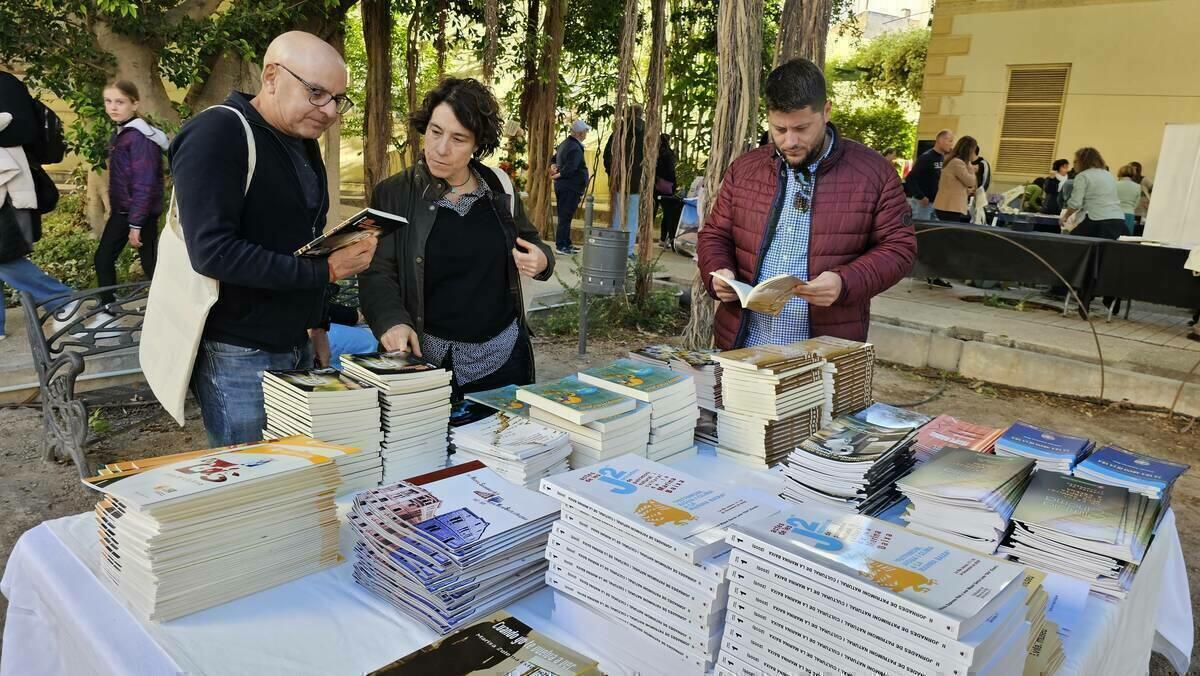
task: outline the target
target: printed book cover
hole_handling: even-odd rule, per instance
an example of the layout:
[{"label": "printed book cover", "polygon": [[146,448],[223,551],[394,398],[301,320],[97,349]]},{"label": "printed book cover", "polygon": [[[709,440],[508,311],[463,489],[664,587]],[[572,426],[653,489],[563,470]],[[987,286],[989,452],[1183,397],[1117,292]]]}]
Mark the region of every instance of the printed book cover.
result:
[{"label": "printed book cover", "polygon": [[568,376],[558,380],[543,384],[523,385],[518,388],[518,398],[524,393],[548,400],[578,412],[602,410],[628,402],[631,410],[634,406],[633,401],[623,395],[583,382],[574,376]]},{"label": "printed book cover", "polygon": [[368,676],[482,676],[591,676],[600,674],[598,662],[549,639],[506,611],[498,611],[390,664],[371,672]]},{"label": "printed book cover", "polygon": [[363,390],[362,386],[344,375],[336,369],[327,368],[323,369],[308,369],[268,371],[268,373],[289,385],[304,392],[332,392],[358,390]]},{"label": "printed book cover", "polygon": [[1151,489],[1159,495],[1175,482],[1191,466],[1141,454],[1110,444],[1092,453],[1076,467],[1075,473],[1103,482],[1108,478],[1125,484],[1140,486]]},{"label": "printed book cover", "polygon": [[986,620],[981,614],[1001,597],[1021,587],[1025,566],[968,551],[912,532],[901,526],[809,502],[773,516],[735,525],[730,528],[729,541],[740,549],[739,537],[764,543],[819,568],[836,571],[871,588],[884,599],[902,598],[906,604],[928,610],[950,619],[961,627]]},{"label": "printed book cover", "polygon": [[890,429],[901,429],[918,428],[929,422],[933,418],[914,410],[901,408],[878,402],[850,415],[855,420]]},{"label": "printed book cover", "polygon": [[365,354],[347,355],[342,355],[341,360],[351,363],[377,375],[403,375],[440,370],[437,366],[409,352],[378,352]]},{"label": "printed book cover", "polygon": [[298,257],[325,257],[337,250],[351,245],[368,237],[382,237],[392,233],[408,222],[405,218],[397,215],[369,208],[365,208],[339,224],[327,227],[322,234],[293,253]]},{"label": "printed book cover", "polygon": [[1054,472],[1037,471],[1017,506],[1012,518],[1016,521],[1046,528],[1079,538],[1117,545],[1121,538],[1121,531],[1125,521],[1129,491],[1125,488],[1107,485]]},{"label": "printed book cover", "polygon": [[986,502],[990,495],[997,492],[1016,477],[1033,471],[1034,462],[1027,458],[994,456],[960,448],[946,448],[897,483],[902,490],[914,488],[921,492],[958,500],[970,500]]},{"label": "printed book cover", "polygon": [[513,385],[509,385],[499,388],[466,394],[464,398],[503,412],[524,417],[530,416],[530,406],[518,399],[516,393],[519,386]]},{"label": "printed book cover", "polygon": [[843,417],[834,420],[801,444],[801,450],[829,459],[851,462],[866,461],[879,458],[908,437],[908,431],[882,428],[847,417]]},{"label": "printed book cover", "polygon": [[996,442],[997,446],[1013,451],[1045,458],[1074,460],[1085,454],[1092,445],[1091,441],[1085,438],[1063,434],[1027,423],[1018,421],[1005,431]]},{"label": "printed book cover", "polygon": [[580,380],[599,385],[598,380],[622,386],[648,395],[687,381],[688,377],[664,367],[658,367],[627,359],[618,359],[610,364],[581,371],[579,375]]}]

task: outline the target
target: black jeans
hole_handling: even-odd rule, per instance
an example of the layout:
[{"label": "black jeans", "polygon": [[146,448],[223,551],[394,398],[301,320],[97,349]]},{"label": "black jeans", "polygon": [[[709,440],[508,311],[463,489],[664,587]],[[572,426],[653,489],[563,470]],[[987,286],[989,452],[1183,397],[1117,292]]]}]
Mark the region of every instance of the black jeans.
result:
[{"label": "black jeans", "polygon": [[572,190],[562,190],[555,188],[557,218],[556,239],[555,244],[557,249],[566,249],[572,247],[571,236],[571,225],[574,214],[583,195]]},{"label": "black jeans", "polygon": [[950,222],[958,222],[969,223],[970,219],[968,214],[956,212],[939,210],[934,210],[938,220]]},{"label": "black jeans", "polygon": [[667,243],[672,243],[676,235],[682,211],[684,205],[682,200],[674,195],[655,195],[655,210],[656,214],[661,205],[663,215],[660,227],[660,241]]},{"label": "black jeans", "polygon": [[[116,261],[128,242],[129,227],[126,214],[114,212],[110,215],[97,248],[94,259],[98,287],[105,287],[117,284]],[[152,278],[156,262],[157,228],[158,215],[153,213],[141,230],[142,247],[137,250],[147,278]],[[101,301],[105,304],[111,303],[116,299],[112,291],[101,294]]]},{"label": "black jeans", "polygon": [[[1086,217],[1083,222],[1077,225],[1071,233],[1078,236],[1102,238],[1112,240],[1116,240],[1128,233],[1124,219],[1093,220]],[[1120,311],[1120,298],[1108,296],[1103,298],[1103,302],[1106,307],[1111,307],[1114,315]]]}]

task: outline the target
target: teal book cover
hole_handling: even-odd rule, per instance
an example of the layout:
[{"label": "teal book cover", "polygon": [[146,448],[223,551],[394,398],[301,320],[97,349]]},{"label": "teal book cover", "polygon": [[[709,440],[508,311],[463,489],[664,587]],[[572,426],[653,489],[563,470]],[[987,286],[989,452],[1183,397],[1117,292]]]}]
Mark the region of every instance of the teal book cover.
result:
[{"label": "teal book cover", "polygon": [[681,383],[688,377],[665,368],[657,367],[627,359],[618,359],[610,364],[585,370],[581,372],[592,377],[647,393],[651,393]]},{"label": "teal book cover", "polygon": [[568,376],[559,380],[544,384],[524,385],[519,388],[525,391],[580,412],[602,409],[619,404],[628,399],[623,395],[582,382],[576,376]]},{"label": "teal book cover", "polygon": [[519,401],[516,397],[517,385],[509,385],[490,390],[466,394],[465,398],[497,410],[523,417],[528,417],[530,406],[524,402]]}]

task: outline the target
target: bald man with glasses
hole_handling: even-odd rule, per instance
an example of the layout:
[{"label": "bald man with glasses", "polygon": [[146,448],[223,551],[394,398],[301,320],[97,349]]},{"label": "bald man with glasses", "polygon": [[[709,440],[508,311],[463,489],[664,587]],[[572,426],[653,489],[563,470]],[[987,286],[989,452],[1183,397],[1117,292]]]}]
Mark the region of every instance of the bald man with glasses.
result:
[{"label": "bald man with glasses", "polygon": [[327,285],[366,269],[375,251],[373,237],[319,259],[293,257],[292,253],[320,233],[332,206],[317,138],[353,105],[346,95],[346,64],[335,49],[312,34],[291,31],[276,38],[265,52],[260,91],[254,96],[234,90],[223,103],[198,114],[184,125],[169,150],[179,221],[193,270],[219,282],[219,298],[208,313],[195,361],[182,358],[181,368],[191,367],[191,389],[199,401],[210,445],[217,446],[260,440],[265,421],[261,376],[263,370],[306,368],[314,365],[314,345],[318,365],[329,362],[324,330],[327,326]]}]

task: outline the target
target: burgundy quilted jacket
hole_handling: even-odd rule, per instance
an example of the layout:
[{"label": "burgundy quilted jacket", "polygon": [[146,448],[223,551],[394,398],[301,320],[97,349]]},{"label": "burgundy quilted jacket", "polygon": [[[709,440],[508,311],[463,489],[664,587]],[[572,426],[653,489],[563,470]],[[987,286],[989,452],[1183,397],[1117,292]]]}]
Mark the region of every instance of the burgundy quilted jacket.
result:
[{"label": "burgundy quilted jacket", "polygon": [[[878,154],[863,145],[838,137],[830,154],[818,167],[814,194],[808,268],[810,279],[829,269],[839,274],[843,282],[842,296],[831,306],[810,308],[811,334],[836,336],[859,341],[867,339],[870,299],[898,282],[911,271],[917,250],[911,215],[896,171]],[[783,163],[769,144],[738,157],[727,170],[712,211],[698,235],[697,261],[709,294],[713,294],[711,272],[724,268],[732,269],[740,281],[755,280],[768,245],[767,232],[773,233],[777,224]],[[720,304],[715,317],[715,343],[720,349],[730,349],[744,342],[741,306],[735,301]]]}]

